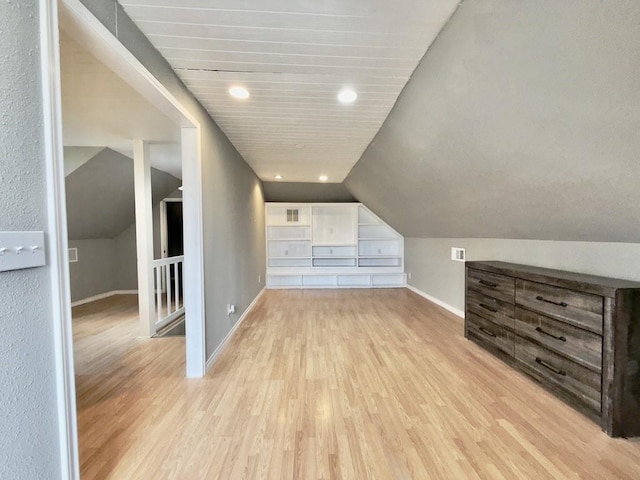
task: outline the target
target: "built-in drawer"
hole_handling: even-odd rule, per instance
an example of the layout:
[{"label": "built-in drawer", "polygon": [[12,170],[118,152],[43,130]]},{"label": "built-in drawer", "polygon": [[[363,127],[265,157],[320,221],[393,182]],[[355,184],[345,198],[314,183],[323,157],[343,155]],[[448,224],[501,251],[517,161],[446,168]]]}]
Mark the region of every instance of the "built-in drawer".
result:
[{"label": "built-in drawer", "polygon": [[516,303],[530,309],[535,310],[561,320],[578,327],[587,329],[595,333],[602,334],[603,324],[603,298],[597,295],[583,293],[539,283],[518,279],[516,283]]},{"label": "built-in drawer", "polygon": [[467,313],[466,322],[467,336],[472,338],[482,343],[489,344],[495,347],[511,356],[514,356],[514,335],[511,331],[499,326],[494,323],[472,313]]},{"label": "built-in drawer", "polygon": [[494,298],[510,303],[514,303],[514,290],[515,282],[514,278],[503,275],[491,273],[479,270],[467,268],[467,287],[483,293]]},{"label": "built-in drawer", "polygon": [[356,266],[356,258],[313,258],[313,263],[311,264],[315,267],[352,267]]},{"label": "built-in drawer", "polygon": [[516,334],[528,337],[556,352],[598,372],[602,370],[602,337],[594,333],[516,306],[515,324]]},{"label": "built-in drawer", "polygon": [[515,357],[528,369],[536,373],[540,380],[544,380],[559,388],[596,412],[601,412],[601,375],[547,349],[531,342],[516,335],[515,348]]},{"label": "built-in drawer", "polygon": [[312,252],[313,256],[318,257],[355,257],[356,253],[356,246],[312,246]]},{"label": "built-in drawer", "polygon": [[468,311],[492,321],[493,322],[512,329],[514,328],[514,305],[482,294],[473,290],[469,289],[467,293],[466,303]]}]

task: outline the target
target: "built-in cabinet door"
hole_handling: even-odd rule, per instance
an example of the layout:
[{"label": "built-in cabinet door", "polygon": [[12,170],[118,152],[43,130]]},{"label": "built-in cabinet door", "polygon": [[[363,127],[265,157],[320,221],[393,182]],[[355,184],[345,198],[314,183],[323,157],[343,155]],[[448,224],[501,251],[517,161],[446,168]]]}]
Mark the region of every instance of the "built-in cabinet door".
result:
[{"label": "built-in cabinet door", "polygon": [[312,209],[312,227],[313,243],[316,245],[329,245],[352,244],[356,244],[356,211],[353,205],[331,205],[329,206],[314,206]]}]

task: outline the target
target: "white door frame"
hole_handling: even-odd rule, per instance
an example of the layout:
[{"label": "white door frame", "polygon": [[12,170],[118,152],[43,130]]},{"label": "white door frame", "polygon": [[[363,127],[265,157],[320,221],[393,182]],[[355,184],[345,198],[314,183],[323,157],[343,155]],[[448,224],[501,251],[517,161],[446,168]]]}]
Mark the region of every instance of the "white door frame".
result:
[{"label": "white door frame", "polygon": [[51,289],[56,379],[56,396],[60,453],[60,469],[61,478],[80,480],[76,404],[70,293],[64,165],[62,134],[60,65],[58,42],[59,37],[57,3],[53,0],[39,0],[42,99],[43,109],[43,133],[46,170],[47,194],[48,245],[51,276]]},{"label": "white door frame", "polygon": [[47,174],[48,219],[54,336],[61,472],[61,478],[79,480],[79,457],[77,437],[77,414],[75,400],[75,379],[73,363],[72,323],[69,281],[68,250],[62,130],[62,118],[59,46],[59,23],[63,22],[67,31],[82,38],[82,43],[97,57],[141,94],[182,127],[182,163],[184,192],[184,229],[189,232],[185,240],[186,376],[201,377],[205,375],[204,260],[203,239],[201,126],[195,117],[144,66],[79,0],[39,0],[42,91],[43,95],[43,127]]},{"label": "white door frame", "polygon": [[172,203],[183,202],[183,198],[166,198],[161,201],[159,205],[160,227],[160,253],[161,258],[167,258],[168,240],[168,231],[167,208],[167,203]]}]

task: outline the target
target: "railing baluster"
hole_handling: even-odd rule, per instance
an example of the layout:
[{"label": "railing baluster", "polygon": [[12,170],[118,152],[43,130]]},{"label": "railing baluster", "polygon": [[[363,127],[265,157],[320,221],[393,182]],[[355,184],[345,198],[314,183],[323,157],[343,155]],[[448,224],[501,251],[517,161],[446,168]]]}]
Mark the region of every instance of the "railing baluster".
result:
[{"label": "railing baluster", "polygon": [[157,316],[159,322],[162,318],[162,303],[161,294],[161,273],[162,265],[155,267],[156,273],[156,294]]},{"label": "railing baluster", "polygon": [[179,273],[180,271],[179,266],[182,262],[177,262],[173,264],[174,266],[174,275],[175,297],[175,301],[176,311],[180,308],[179,299]]},{"label": "railing baluster", "polygon": [[171,277],[170,279],[171,271],[171,264],[168,264],[165,269],[166,279],[166,293],[167,311],[166,309],[167,315],[165,316],[169,316],[172,312],[171,285]]}]

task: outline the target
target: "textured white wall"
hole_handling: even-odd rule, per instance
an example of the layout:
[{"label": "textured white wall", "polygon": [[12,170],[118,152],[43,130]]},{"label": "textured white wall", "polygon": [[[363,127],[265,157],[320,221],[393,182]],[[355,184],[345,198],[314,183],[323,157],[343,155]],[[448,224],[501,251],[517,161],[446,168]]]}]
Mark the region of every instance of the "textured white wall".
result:
[{"label": "textured white wall", "polygon": [[[0,273],[0,479],[54,479],[60,477],[54,360],[50,272],[48,266],[31,269]],[[47,209],[45,197],[45,162],[43,150],[42,114],[40,71],[38,2],[34,0],[0,1],[0,183],[0,230],[47,230]]]},{"label": "textured white wall", "polygon": [[526,240],[492,239],[432,239],[406,238],[405,243],[405,270],[413,276],[407,283],[460,310],[464,310],[464,263],[450,260],[451,247],[462,247],[466,249],[467,260],[496,260],[625,279],[640,281],[640,243],[616,243]]}]

